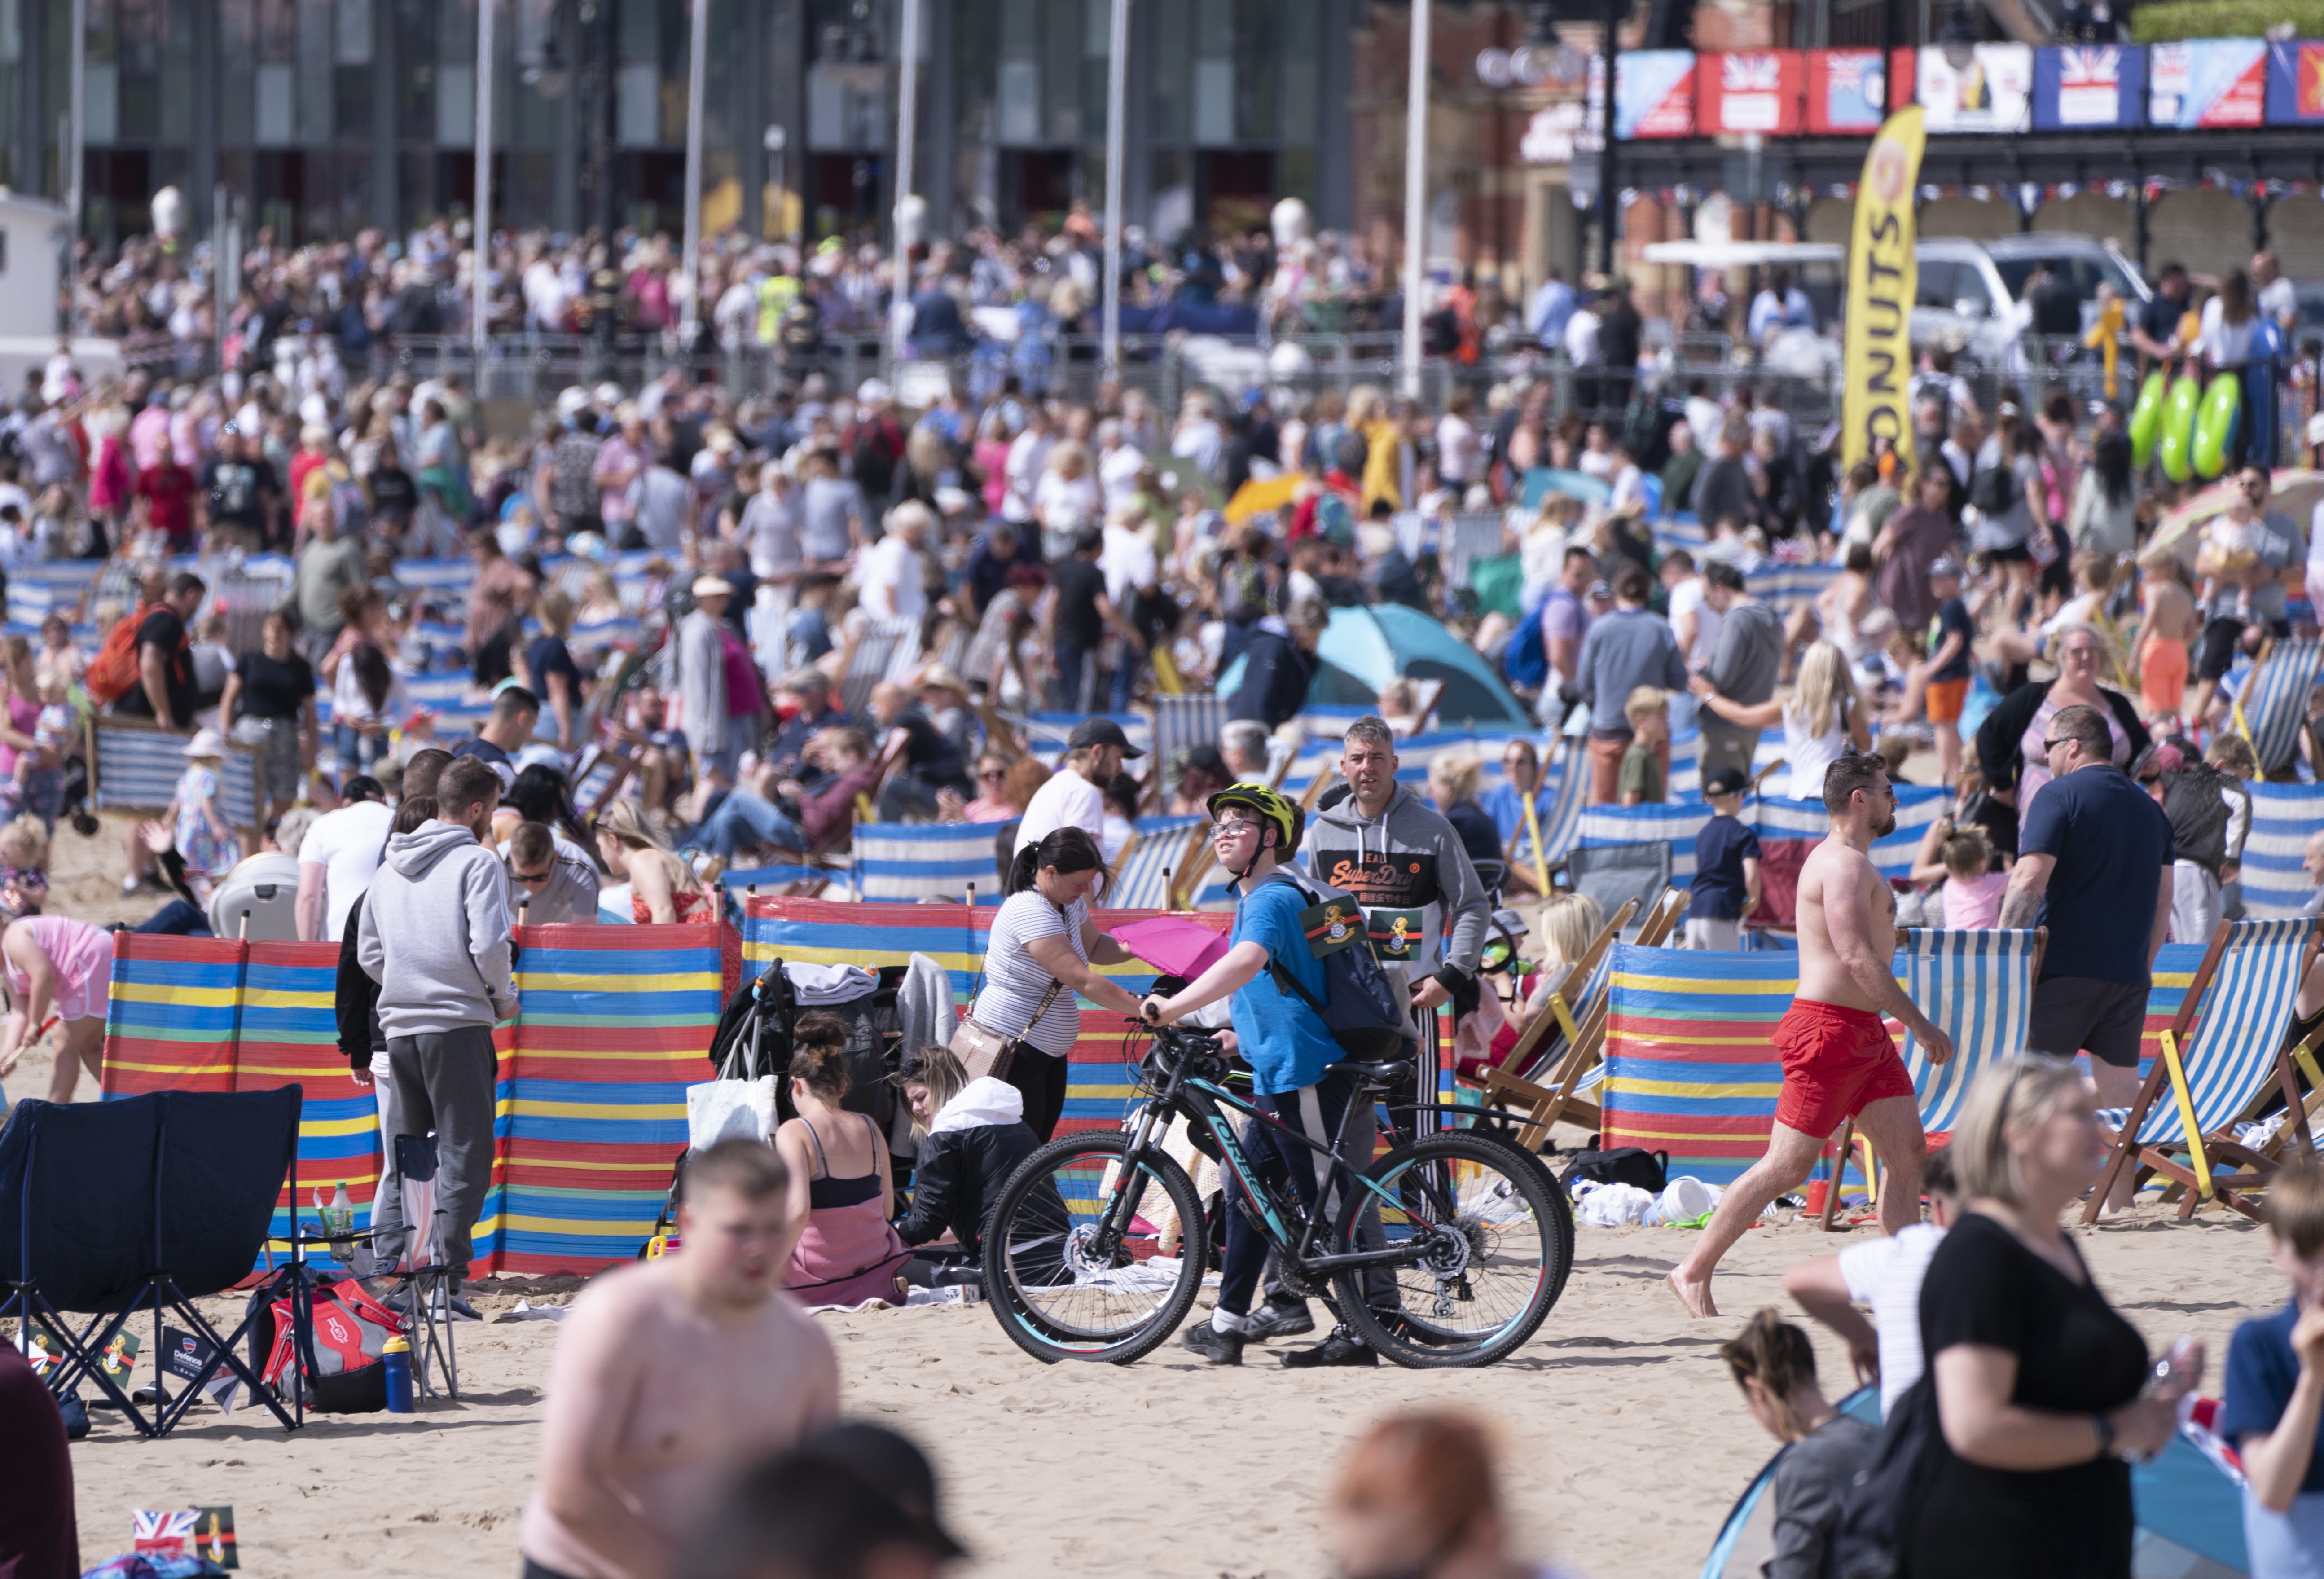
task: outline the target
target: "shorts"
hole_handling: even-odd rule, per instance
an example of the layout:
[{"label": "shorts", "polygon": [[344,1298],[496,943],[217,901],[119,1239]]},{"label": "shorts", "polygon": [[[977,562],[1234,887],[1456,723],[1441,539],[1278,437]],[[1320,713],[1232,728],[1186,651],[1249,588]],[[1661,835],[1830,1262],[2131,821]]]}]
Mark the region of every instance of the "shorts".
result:
[{"label": "shorts", "polygon": [[2233,667],[2235,653],[2247,623],[2256,623],[2280,640],[2289,638],[2291,629],[2289,620],[2264,620],[2247,622],[2226,615],[2207,620],[2201,633],[2200,656],[2196,667],[2196,678],[2213,682],[2226,676]]},{"label": "shorts", "polygon": [[692,753],[698,772],[721,774],[731,784],[740,776],[740,761],[743,748],[738,743],[713,752],[696,752]]},{"label": "shorts", "polygon": [[1741,949],[1740,921],[1735,919],[1691,918],[1684,921],[1683,946],[1691,950],[1734,952]]},{"label": "shorts", "polygon": [[2149,995],[2148,985],[2055,974],[2043,977],[2035,985],[2026,1041],[2030,1051],[2068,1060],[2084,1050],[2096,1061],[2121,1069],[2137,1067]]},{"label": "shorts", "polygon": [[251,749],[254,771],[254,795],[263,816],[265,803],[271,800],[287,803],[296,799],[303,770],[300,756],[296,719],[245,716],[236,720],[231,732],[235,742]]},{"label": "shorts", "polygon": [[2185,642],[2154,637],[2142,642],[2138,654],[2141,699],[2152,716],[2177,717],[2183,706],[2185,689],[2190,672],[2190,660]]},{"label": "shorts", "polygon": [[1933,724],[1955,724],[1961,718],[1969,682],[1967,678],[1951,679],[1932,679],[1926,685],[1924,693],[1927,719]]},{"label": "shorts", "polygon": [[1978,550],[1982,559],[1989,563],[2030,563],[2032,559],[2030,549],[2024,542],[2004,547]]},{"label": "shorts", "polygon": [[1775,1117],[1778,1123],[1802,1133],[1824,1139],[1874,1102],[1895,1095],[1913,1101],[1915,1089],[1896,1047],[1878,1012],[1795,998],[1775,1029],[1771,1041],[1782,1057],[1784,1078]]}]

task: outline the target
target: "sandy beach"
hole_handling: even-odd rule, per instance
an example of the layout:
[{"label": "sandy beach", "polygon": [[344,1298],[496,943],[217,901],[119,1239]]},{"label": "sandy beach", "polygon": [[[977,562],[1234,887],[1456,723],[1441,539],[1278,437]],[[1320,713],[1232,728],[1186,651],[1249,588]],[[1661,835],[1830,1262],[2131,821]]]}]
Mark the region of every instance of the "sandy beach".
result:
[{"label": "sandy beach", "polygon": [[[1581,1228],[1577,1270],[1537,1336],[1508,1362],[1482,1371],[1342,1370],[1294,1374],[1255,1348],[1241,1370],[1213,1370],[1170,1345],[1133,1367],[1038,1365],[1011,1345],[982,1307],[823,1315],[840,1353],[845,1408],[907,1429],[928,1448],[943,1478],[950,1519],[978,1555],[957,1572],[976,1576],[1137,1574],[1168,1579],[1319,1579],[1332,1571],[1321,1537],[1322,1496],[1347,1445],[1380,1415],[1423,1403],[1458,1404],[1494,1421],[1506,1446],[1506,1484],[1526,1549],[1591,1575],[1692,1575],[1732,1500],[1773,1448],[1746,1412],[1714,1350],[1758,1306],[1783,1303],[1782,1269],[1847,1242],[1788,1222],[1750,1232],[1719,1278],[1723,1320],[1690,1321],[1660,1284],[1691,1237],[1683,1230]],[[247,1572],[256,1574],[515,1574],[518,1514],[531,1482],[554,1322],[511,1319],[516,1300],[568,1300],[577,1280],[502,1278],[477,1289],[485,1324],[458,1328],[465,1399],[426,1405],[416,1417],[323,1417],[288,1437],[263,1415],[200,1407],[171,1441],[146,1444],[101,1411],[95,1434],[74,1448],[84,1565],[127,1549],[134,1509],[232,1504]],[[2217,1365],[2234,1325],[2282,1297],[2259,1230],[2216,1208],[2181,1224],[2163,1208],[2143,1208],[2124,1221],[2076,1235],[2103,1288],[2157,1348],[2185,1330],[2207,1340]],[[100,920],[150,912],[153,898],[120,899],[117,823],[96,843],[60,829],[55,856],[56,910]],[[1823,1380],[1835,1395],[1849,1386],[1844,1353],[1817,1329]],[[7,1083],[16,1097],[45,1092],[49,1061],[38,1049]],[[240,1302],[210,1301],[213,1318],[238,1317]]]}]

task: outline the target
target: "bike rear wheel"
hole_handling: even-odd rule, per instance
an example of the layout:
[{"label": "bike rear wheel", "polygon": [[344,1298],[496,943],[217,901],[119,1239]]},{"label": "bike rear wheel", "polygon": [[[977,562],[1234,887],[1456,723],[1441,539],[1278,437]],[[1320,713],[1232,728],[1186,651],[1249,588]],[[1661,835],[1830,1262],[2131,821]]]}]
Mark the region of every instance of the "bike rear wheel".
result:
[{"label": "bike rear wheel", "polygon": [[[985,1295],[1010,1341],[1046,1363],[1072,1360],[1130,1363],[1164,1342],[1187,1316],[1200,1289],[1206,1263],[1206,1220],[1193,1183],[1176,1161],[1152,1147],[1131,1163],[1129,1137],[1118,1131],[1092,1131],[1055,1140],[1028,1156],[1003,1188],[984,1240]],[[1176,1259],[1160,1254],[1175,1234]]]},{"label": "bike rear wheel", "polygon": [[1332,1236],[1333,1253],[1351,1253],[1363,1248],[1365,1207],[1379,1205],[1378,1230],[1388,1246],[1425,1237],[1432,1247],[1416,1263],[1374,1270],[1343,1270],[1333,1278],[1343,1317],[1377,1353],[1407,1368],[1443,1368],[1489,1364],[1515,1351],[1536,1332],[1562,1291],[1575,1250],[1570,1207],[1545,1170],[1515,1149],[1475,1134],[1452,1131],[1425,1136],[1395,1148],[1364,1172],[1396,1205],[1382,1205],[1380,1195],[1359,1188],[1348,1192]]}]

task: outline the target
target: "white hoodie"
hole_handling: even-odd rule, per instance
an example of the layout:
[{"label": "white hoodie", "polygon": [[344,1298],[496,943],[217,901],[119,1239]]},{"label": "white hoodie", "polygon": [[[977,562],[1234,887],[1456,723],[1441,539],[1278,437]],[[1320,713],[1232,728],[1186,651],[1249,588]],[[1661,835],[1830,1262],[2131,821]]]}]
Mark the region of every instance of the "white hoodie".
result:
[{"label": "white hoodie", "polygon": [[1022,1121],[1024,1102],[1020,1091],[1005,1081],[988,1076],[972,1080],[940,1109],[928,1129],[931,1134],[957,1131],[991,1125],[1004,1125]]}]

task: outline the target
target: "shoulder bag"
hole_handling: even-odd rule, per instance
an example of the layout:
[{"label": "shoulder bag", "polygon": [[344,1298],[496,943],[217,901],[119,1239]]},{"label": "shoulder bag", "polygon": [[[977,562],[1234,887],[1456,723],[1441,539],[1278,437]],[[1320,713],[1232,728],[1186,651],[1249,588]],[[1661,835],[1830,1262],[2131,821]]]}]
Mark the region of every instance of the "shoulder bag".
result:
[{"label": "shoulder bag", "polygon": [[960,1060],[967,1076],[972,1080],[988,1076],[1005,1080],[1020,1048],[1028,1046],[1023,1039],[1045,1015],[1063,987],[1062,982],[1053,977],[1048,990],[1043,994],[1021,1032],[1011,1038],[982,1024],[972,1013],[964,1015],[947,1047]]}]

